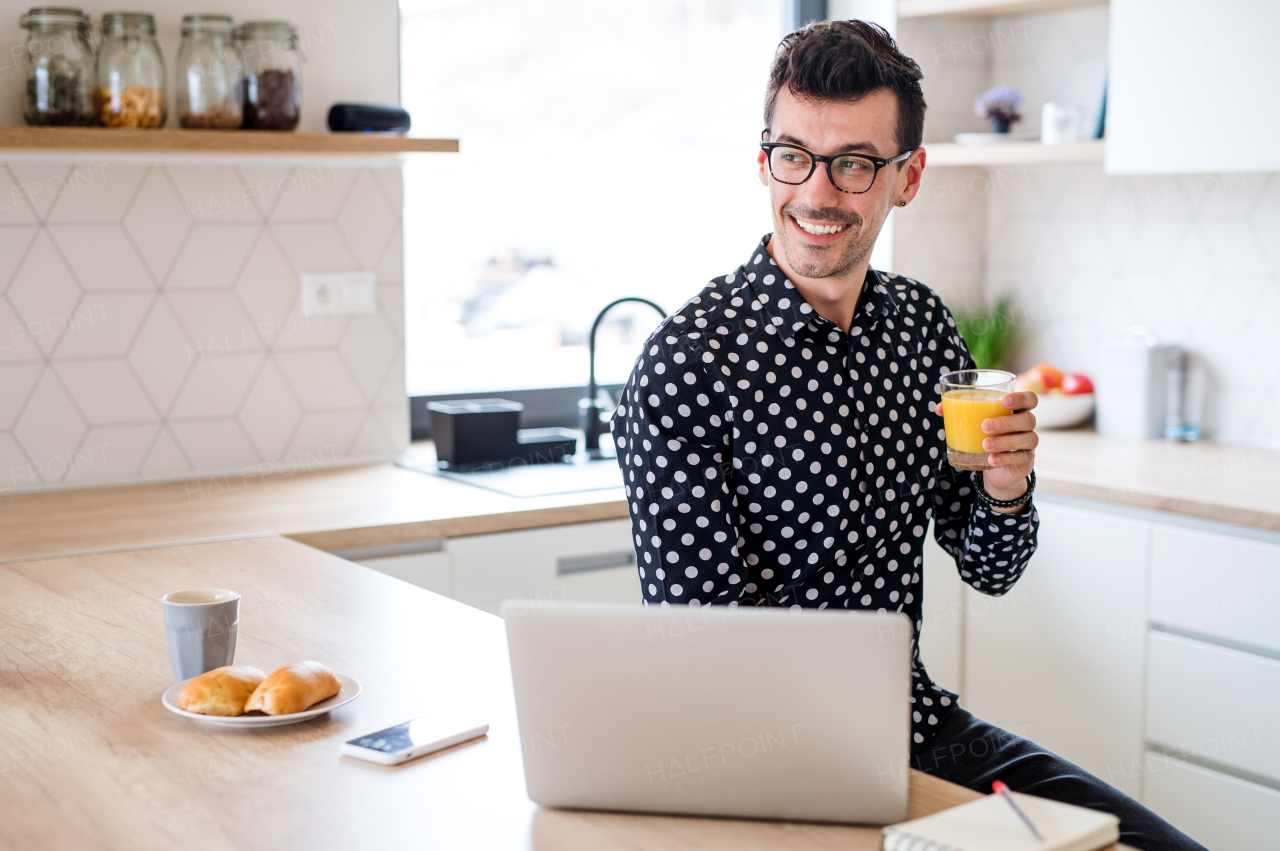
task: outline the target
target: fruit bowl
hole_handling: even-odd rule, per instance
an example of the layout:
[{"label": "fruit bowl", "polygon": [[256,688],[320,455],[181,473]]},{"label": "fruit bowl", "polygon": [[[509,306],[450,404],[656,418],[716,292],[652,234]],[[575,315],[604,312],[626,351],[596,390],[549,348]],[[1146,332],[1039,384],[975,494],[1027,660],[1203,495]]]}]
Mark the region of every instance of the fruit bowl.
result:
[{"label": "fruit bowl", "polygon": [[1073,395],[1057,394],[1043,394],[1038,396],[1038,403],[1033,412],[1036,418],[1037,428],[1046,429],[1064,429],[1081,425],[1092,415],[1094,408],[1094,393]]}]

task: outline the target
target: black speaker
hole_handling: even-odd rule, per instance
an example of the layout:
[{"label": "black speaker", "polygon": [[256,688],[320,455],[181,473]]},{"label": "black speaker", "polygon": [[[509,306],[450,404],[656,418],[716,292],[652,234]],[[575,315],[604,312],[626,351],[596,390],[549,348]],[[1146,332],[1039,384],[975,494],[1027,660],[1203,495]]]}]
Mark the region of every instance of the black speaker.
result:
[{"label": "black speaker", "polygon": [[458,472],[501,469],[505,466],[561,462],[576,452],[577,434],[565,428],[518,429],[519,419],[524,407],[520,402],[494,398],[490,399],[456,400],[428,403],[431,421],[431,431],[436,447],[439,468]]},{"label": "black speaker", "polygon": [[385,106],[361,104],[334,104],[328,114],[328,126],[331,131],[338,132],[407,132],[410,128],[410,115],[399,106]]}]

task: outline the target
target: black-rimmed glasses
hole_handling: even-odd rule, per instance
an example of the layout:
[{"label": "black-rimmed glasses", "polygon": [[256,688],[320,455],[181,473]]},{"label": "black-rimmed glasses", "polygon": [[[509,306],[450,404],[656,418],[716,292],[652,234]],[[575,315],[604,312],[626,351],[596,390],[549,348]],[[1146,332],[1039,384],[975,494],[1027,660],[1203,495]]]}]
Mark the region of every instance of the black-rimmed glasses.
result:
[{"label": "black-rimmed glasses", "polygon": [[861,194],[870,190],[879,171],[887,165],[904,161],[913,153],[914,149],[905,152],[896,157],[889,159],[869,155],[846,153],[829,156],[818,155],[799,146],[782,143],[762,142],[761,147],[766,153],[771,175],[780,182],[791,185],[803,184],[810,178],[819,164],[825,164],[828,176],[833,186],[844,193]]}]

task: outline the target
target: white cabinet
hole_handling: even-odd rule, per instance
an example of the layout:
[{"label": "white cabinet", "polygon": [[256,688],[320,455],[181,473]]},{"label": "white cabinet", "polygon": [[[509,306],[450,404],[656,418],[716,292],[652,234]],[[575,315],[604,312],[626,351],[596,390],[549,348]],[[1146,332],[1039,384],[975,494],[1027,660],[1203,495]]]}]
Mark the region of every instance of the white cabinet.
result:
[{"label": "white cabinet", "polygon": [[[363,565],[475,607],[495,612],[503,600],[517,597],[547,600],[640,603],[641,595],[629,520],[614,520],[464,537],[406,546],[423,551],[383,555],[378,549],[339,553]],[[385,549],[395,552],[401,545],[393,545]]]},{"label": "white cabinet", "polygon": [[443,547],[443,542],[439,542],[439,547],[425,551],[404,554],[351,559],[358,563],[417,586],[444,596],[452,596],[451,585],[451,561],[449,552]]},{"label": "white cabinet", "polygon": [[1276,614],[1280,609],[1280,536],[1161,514],[1049,496],[1037,501],[1042,520],[1038,550],[1022,578],[1004,598],[987,598],[966,588],[961,704],[982,718],[1031,739],[1134,796],[1209,848],[1244,849],[1274,848],[1280,825],[1280,646]]},{"label": "white cabinet", "polygon": [[1106,171],[1112,174],[1191,174],[1280,171],[1280,52],[1273,47],[1274,34],[1280,31],[1280,2],[1262,0],[1111,0],[1107,126]]},{"label": "white cabinet", "polygon": [[1280,792],[1177,760],[1167,759],[1153,753],[1147,756],[1145,805],[1202,845],[1217,851],[1274,851],[1280,832]]},{"label": "white cabinet", "polygon": [[1280,654],[1280,618],[1276,618],[1280,599],[1280,545],[1209,532],[1159,525],[1153,540],[1150,622],[1167,628]]},{"label": "white cabinet", "polygon": [[1151,632],[1149,642],[1146,737],[1150,743],[1189,759],[1210,761],[1225,768],[1258,775],[1280,786],[1280,661],[1177,636]]},{"label": "white cabinet", "polygon": [[1024,575],[1006,596],[992,599],[967,589],[968,600],[962,705],[977,716],[1040,744],[1134,796],[1138,793],[1142,747],[1142,692],[1149,524],[1143,522],[1044,501],[1037,501],[1041,519],[1038,549]]},{"label": "white cabinet", "polygon": [[923,590],[920,644],[921,659],[931,679],[940,686],[960,695],[963,703],[963,663],[965,608],[964,586],[952,557],[936,543],[933,537],[933,527],[931,524],[925,542],[923,557]]},{"label": "white cabinet", "polygon": [[546,600],[639,603],[642,599],[629,520],[617,520],[450,539],[448,546],[452,560],[452,598],[495,613],[503,600],[516,597]]}]

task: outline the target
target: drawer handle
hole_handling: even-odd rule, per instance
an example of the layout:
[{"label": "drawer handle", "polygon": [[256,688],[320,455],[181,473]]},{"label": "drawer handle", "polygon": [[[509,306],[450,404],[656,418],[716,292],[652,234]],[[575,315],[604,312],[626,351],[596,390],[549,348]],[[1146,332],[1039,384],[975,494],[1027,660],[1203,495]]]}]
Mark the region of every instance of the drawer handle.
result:
[{"label": "drawer handle", "polygon": [[562,576],[630,566],[636,564],[636,557],[634,551],[618,551],[581,556],[562,557],[557,559],[557,575]]}]

